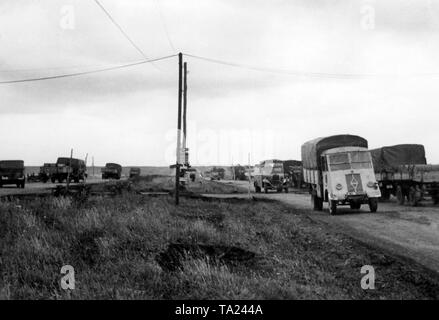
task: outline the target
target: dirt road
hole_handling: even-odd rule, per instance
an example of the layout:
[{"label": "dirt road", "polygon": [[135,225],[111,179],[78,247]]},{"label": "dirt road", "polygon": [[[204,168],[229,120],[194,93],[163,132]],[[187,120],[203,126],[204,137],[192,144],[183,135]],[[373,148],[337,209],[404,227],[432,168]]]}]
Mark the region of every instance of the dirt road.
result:
[{"label": "dirt road", "polygon": [[[45,183],[39,182],[31,182],[33,183],[27,182],[24,189],[17,188],[16,186],[11,185],[7,185],[0,188],[0,196],[16,195],[27,194],[38,194],[51,193],[51,190],[56,187],[60,183],[53,183],[49,182]],[[88,179],[86,183],[88,184],[105,182],[107,180],[97,179]],[[77,184],[75,183],[71,183],[72,186]],[[65,185],[65,183],[62,184]]]},{"label": "dirt road", "polygon": [[[361,241],[390,251],[394,254],[412,259],[439,273],[439,207],[427,203],[417,207],[402,206],[391,200],[387,202],[379,203],[378,213],[370,213],[366,204],[359,210],[352,210],[348,207],[339,207],[337,216],[330,216],[326,206],[322,213],[311,210],[310,196],[306,193],[280,193],[258,194],[253,193],[252,196],[275,199],[287,204],[293,209],[300,209],[313,220],[323,222],[336,231],[342,232]],[[234,195],[221,195],[229,197],[247,197],[246,193]],[[232,182],[246,187],[247,182]]]}]

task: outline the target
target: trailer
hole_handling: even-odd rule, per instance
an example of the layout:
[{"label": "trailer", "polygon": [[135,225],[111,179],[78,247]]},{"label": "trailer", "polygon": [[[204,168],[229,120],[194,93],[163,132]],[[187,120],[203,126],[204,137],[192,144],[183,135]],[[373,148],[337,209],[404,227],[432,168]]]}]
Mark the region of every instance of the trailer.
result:
[{"label": "trailer", "polygon": [[416,206],[422,201],[430,198],[434,204],[439,204],[439,165],[435,165],[427,164],[424,146],[417,144],[402,144],[400,145],[388,146],[371,150],[374,164],[376,178],[379,184],[382,194],[382,198],[386,200],[392,195],[396,196],[398,203],[402,205],[406,203],[412,206]]}]

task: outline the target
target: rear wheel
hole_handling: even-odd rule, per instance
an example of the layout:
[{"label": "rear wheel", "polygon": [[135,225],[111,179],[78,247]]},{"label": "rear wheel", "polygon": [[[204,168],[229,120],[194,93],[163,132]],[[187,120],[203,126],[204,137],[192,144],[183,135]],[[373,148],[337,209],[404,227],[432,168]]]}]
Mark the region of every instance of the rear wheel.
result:
[{"label": "rear wheel", "polygon": [[377,198],[370,198],[369,201],[369,206],[370,212],[372,212],[373,213],[377,211],[378,207],[378,202]]},{"label": "rear wheel", "polygon": [[264,191],[266,193],[268,193],[268,187],[267,189],[266,184],[263,185]]},{"label": "rear wheel", "polygon": [[329,208],[329,212],[331,215],[335,215],[337,212],[337,202],[333,200],[329,200],[328,203]]},{"label": "rear wheel", "polygon": [[284,189],[285,193],[288,193],[289,191],[287,187],[285,188]]}]

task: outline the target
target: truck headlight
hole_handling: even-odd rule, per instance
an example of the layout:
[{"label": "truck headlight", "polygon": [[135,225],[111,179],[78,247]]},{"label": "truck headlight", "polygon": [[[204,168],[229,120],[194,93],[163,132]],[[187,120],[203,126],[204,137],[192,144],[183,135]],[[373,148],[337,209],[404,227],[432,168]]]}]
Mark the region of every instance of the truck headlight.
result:
[{"label": "truck headlight", "polygon": [[336,189],[340,191],[340,190],[344,189],[343,188],[342,184],[338,183],[336,186]]},{"label": "truck headlight", "polygon": [[378,184],[377,182],[373,182],[371,181],[367,183],[367,187],[371,188],[376,189],[378,188]]}]

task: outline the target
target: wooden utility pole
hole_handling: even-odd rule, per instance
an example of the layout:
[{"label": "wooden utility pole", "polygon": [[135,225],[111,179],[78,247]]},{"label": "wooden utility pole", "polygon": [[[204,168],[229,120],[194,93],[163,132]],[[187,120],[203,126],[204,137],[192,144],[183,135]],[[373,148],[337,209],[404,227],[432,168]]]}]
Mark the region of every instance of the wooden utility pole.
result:
[{"label": "wooden utility pole", "polygon": [[183,74],[184,72],[184,80],[183,89],[184,87],[183,96],[183,148],[185,157],[184,162],[185,165],[188,165],[188,159],[186,159],[186,152],[187,144],[186,146],[187,132],[187,124],[186,120],[187,110],[187,64],[188,63],[184,62],[183,69],[184,69]]},{"label": "wooden utility pole", "polygon": [[180,165],[181,143],[181,127],[182,105],[182,59],[183,61],[182,53],[179,53],[178,74],[179,74],[178,87],[178,110],[177,133],[177,138],[176,161],[176,166],[175,189],[175,204],[178,205],[179,203],[179,195],[180,173]]}]

